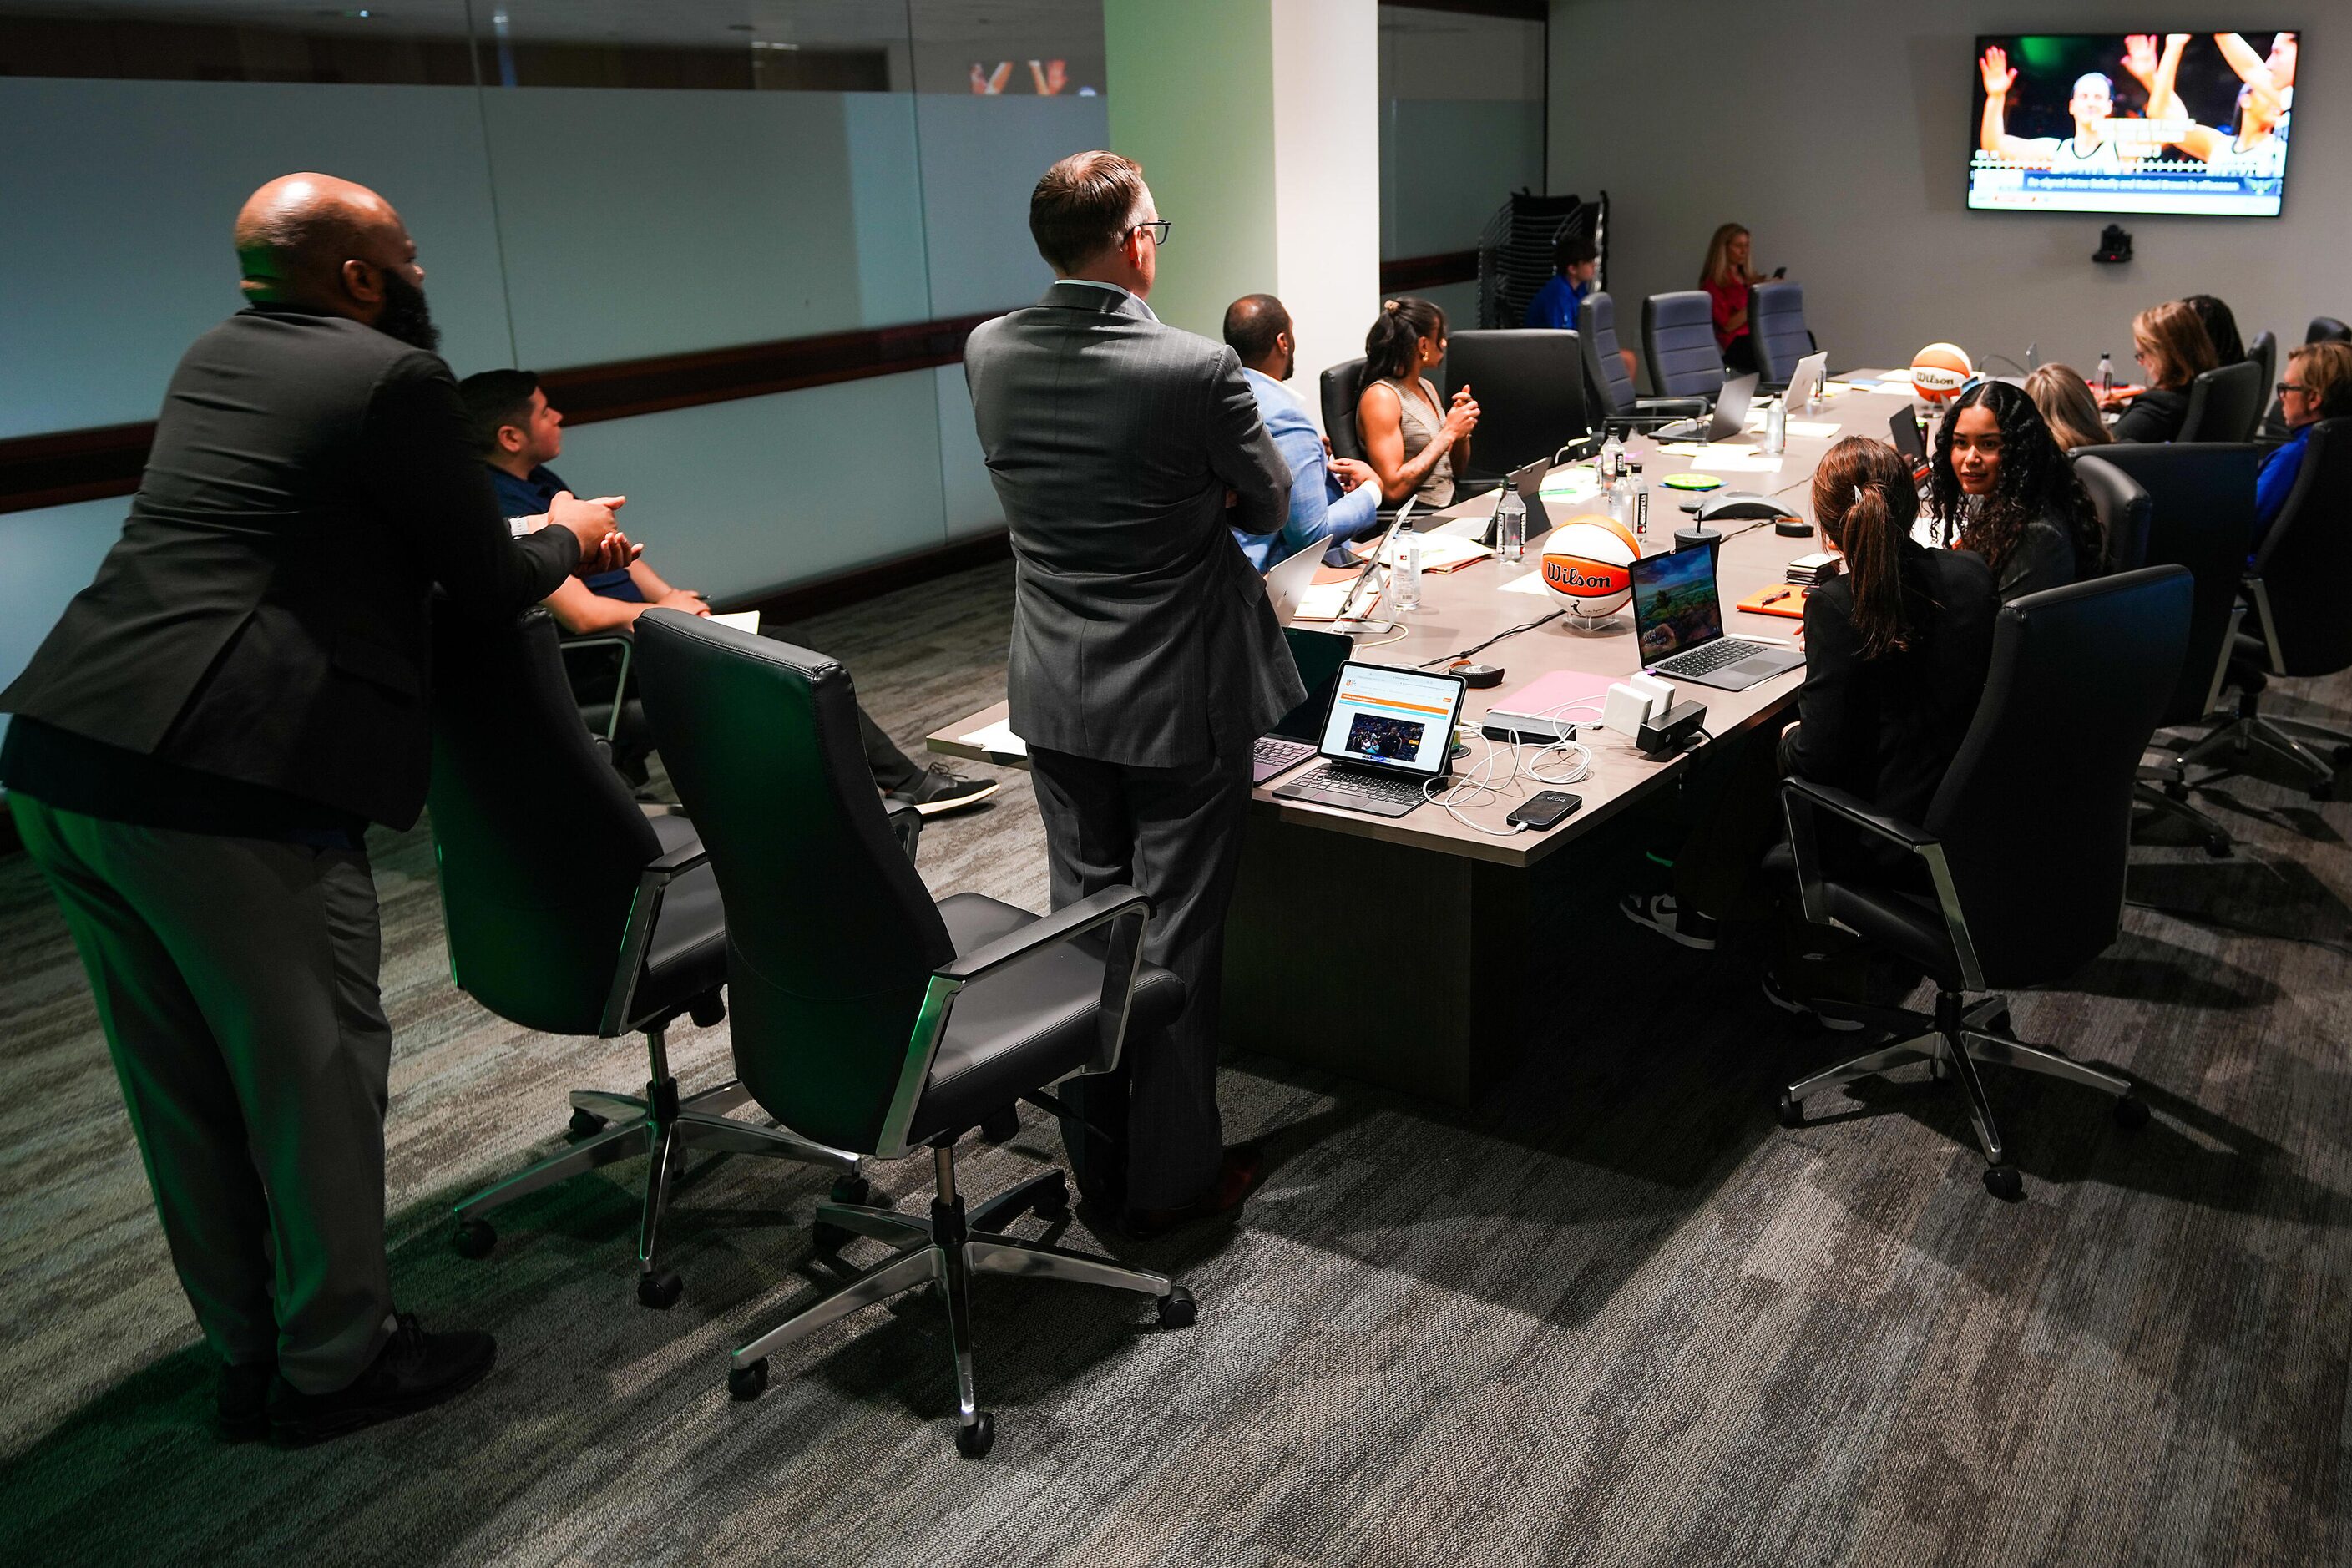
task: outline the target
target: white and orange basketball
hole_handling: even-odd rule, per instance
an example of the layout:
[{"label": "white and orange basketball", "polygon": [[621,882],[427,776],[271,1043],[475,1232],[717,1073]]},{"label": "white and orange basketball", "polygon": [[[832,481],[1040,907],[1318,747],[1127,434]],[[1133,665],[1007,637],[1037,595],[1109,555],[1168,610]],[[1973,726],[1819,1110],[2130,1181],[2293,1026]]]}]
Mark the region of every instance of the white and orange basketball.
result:
[{"label": "white and orange basketball", "polygon": [[1604,514],[1587,514],[1572,518],[1554,530],[1547,541],[1540,563],[1542,580],[1549,593],[1574,616],[1591,620],[1612,614],[1625,604],[1630,595],[1630,567],[1640,556],[1639,543],[1622,524]]},{"label": "white and orange basketball", "polygon": [[1928,344],[1916,353],[1911,367],[1913,385],[1923,400],[1937,405],[1954,396],[1975,374],[1969,355],[1958,345],[1940,342]]}]

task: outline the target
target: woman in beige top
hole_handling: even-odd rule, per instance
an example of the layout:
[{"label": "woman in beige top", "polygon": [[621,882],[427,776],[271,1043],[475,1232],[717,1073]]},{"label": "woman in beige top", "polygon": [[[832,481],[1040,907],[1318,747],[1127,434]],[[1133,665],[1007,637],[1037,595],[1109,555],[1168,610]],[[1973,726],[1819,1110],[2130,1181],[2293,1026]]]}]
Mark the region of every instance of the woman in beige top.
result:
[{"label": "woman in beige top", "polygon": [[1365,383],[1358,403],[1357,422],[1366,458],[1380,479],[1384,503],[1393,505],[1412,495],[1425,508],[1442,508],[1453,502],[1455,472],[1467,465],[1471,435],[1478,419],[1479,409],[1467,384],[1456,389],[1449,406],[1440,402],[1435,387],[1423,373],[1443,361],[1446,346],[1446,320],[1441,309],[1423,299],[1405,297],[1387,300],[1367,337]]}]

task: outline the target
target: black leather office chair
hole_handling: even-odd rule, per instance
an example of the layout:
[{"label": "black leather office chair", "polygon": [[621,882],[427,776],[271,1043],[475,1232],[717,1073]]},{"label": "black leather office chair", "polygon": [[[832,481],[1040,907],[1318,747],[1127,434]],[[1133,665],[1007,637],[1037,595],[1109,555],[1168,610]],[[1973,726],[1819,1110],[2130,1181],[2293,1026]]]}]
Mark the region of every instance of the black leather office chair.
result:
[{"label": "black leather office chair", "polygon": [[2275,376],[2277,358],[2277,341],[2274,332],[2265,330],[2257,333],[2246,345],[2246,358],[2259,367],[2260,383],[2266,397]]},{"label": "black leather office chair", "polygon": [[1363,461],[1363,448],[1356,419],[1357,404],[1361,392],[1367,360],[1362,355],[1326,368],[1319,375],[1319,392],[1325,428],[1334,456]]},{"label": "black leather office chair", "polygon": [[2183,442],[2243,442],[2250,439],[2262,413],[2265,386],[2260,366],[2249,359],[2202,373],[2191,380],[2186,414],[2177,439]]},{"label": "black leather office chair", "polygon": [[1711,405],[1726,380],[1723,356],[1714,336],[1711,297],[1705,290],[1687,290],[1648,296],[1643,302],[1642,336],[1651,383],[1660,395],[1702,397]]},{"label": "black leather office chair", "polygon": [[2263,407],[2255,427],[2245,438],[2265,447],[2280,444],[2292,434],[2285,426],[2279,401],[2273,392],[2277,370],[2277,340],[2273,333],[2264,330],[2247,344],[2247,358],[2261,366],[2261,396]]},{"label": "black leather office chair", "polygon": [[2323,316],[2315,316],[2308,324],[2305,342],[2308,344],[2326,341],[2352,342],[2352,326],[2337,319]]},{"label": "black leather office chair", "polygon": [[1580,302],[1578,331],[1593,414],[1603,425],[1637,429],[1678,418],[1704,416],[1709,407],[1704,397],[1639,397],[1622,360],[1614,322],[1613,301],[1608,293],[1595,290]]},{"label": "black leather office chair", "polygon": [[639,1154],[649,1155],[638,1248],[638,1299],[652,1307],[670,1307],[683,1289],[677,1274],[657,1268],[655,1250],[669,1184],[690,1147],[793,1159],[840,1173],[839,1195],[863,1196],[855,1156],[725,1114],[751,1096],[737,1081],[683,1096],[666,1059],[665,1029],[681,1015],[708,1026],[724,1017],[725,927],[718,887],[687,816],[642,809],[600,755],[577,714],[549,615],[536,608],[515,623],[484,623],[441,604],[434,620],[436,665],[463,676],[440,682],[434,701],[435,759],[428,803],[454,984],[498,1016],[536,1031],[607,1038],[639,1031],[646,1037],[650,1078],[642,1097],[587,1089],[570,1094],[575,1145],[456,1204],[456,1247],[467,1257],[485,1257],[496,1242],[488,1212],[580,1173]]},{"label": "black leather office chair", "polygon": [[[2076,469],[2097,502],[2105,476],[2119,476],[2138,487],[2149,498],[2149,511],[2140,564],[2185,566],[2196,581],[2188,645],[2181,669],[2158,722],[2167,731],[2204,730],[2220,707],[2224,669],[2243,616],[2239,592],[2252,527],[2256,448],[2246,443],[2116,443],[2076,451]],[[2167,738],[2150,753],[2162,759],[2143,768],[2139,802],[2189,824],[2200,834],[2209,853],[2220,858],[2231,852],[2231,838],[2217,822],[2191,805],[2185,763],[2178,752],[2187,742]]]},{"label": "black leather office chair", "polygon": [[[2106,948],[2120,931],[2134,775],[2184,649],[2193,584],[2187,570],[2159,566],[2022,596],[2000,611],[1989,683],[1967,737],[1920,825],[1894,820],[1852,795],[1801,779],[1783,783],[1790,849],[1807,920],[1852,931],[1922,969],[1937,987],[1935,1014],[1820,1002],[1821,1010],[1893,1030],[1894,1042],[1789,1085],[1780,1103],[1783,1125],[1801,1125],[1803,1101],[1816,1092],[1921,1060],[1960,1084],[1988,1163],[1984,1183],[1995,1195],[2014,1199],[2021,1191],[1977,1069],[1986,1060],[2082,1083],[2116,1098],[2116,1118],[2126,1127],[2144,1124],[2147,1112],[2127,1079],[2014,1038],[2001,995],[1969,1004],[1967,995],[2060,982]],[[1825,821],[1908,853],[1927,891],[1825,869],[1820,842]]]},{"label": "black leather office chair", "polygon": [[[2196,579],[2187,646],[2181,668],[2158,720],[2160,729],[2202,727],[2218,704],[2224,664],[2242,615],[2237,597],[2252,518],[2252,447],[2242,444],[2118,444],[2074,449],[2074,468],[2107,527],[2116,570],[2178,564]],[[2140,805],[2188,824],[2199,834],[2209,855],[2228,856],[2232,841],[2221,826],[2190,804],[2180,763],[2161,742],[2154,752],[2164,760],[2143,767],[2136,795]]]},{"label": "black leather office chair", "polygon": [[2243,586],[2252,609],[2252,634],[2239,637],[2223,677],[2231,716],[2216,731],[2180,754],[2181,766],[2221,765],[2257,746],[2282,758],[2304,773],[2312,799],[2330,799],[2337,769],[2352,760],[2352,734],[2305,721],[2275,717],[2260,711],[2259,699],[2271,678],[2312,678],[2336,674],[2352,667],[2352,418],[2337,418],[2314,426],[2294,489],[2260,545]]},{"label": "black leather office chair", "polygon": [[[830,658],[675,611],[654,610],[638,621],[640,685],[672,776],[702,830],[725,901],[733,1048],[743,1084],[777,1120],[838,1148],[890,1160],[930,1148],[938,1192],[926,1218],[851,1203],[819,1205],[820,1226],[890,1243],[895,1254],[737,1349],[728,1384],[735,1398],[753,1399],[765,1388],[771,1354],[853,1311],[924,1284],[937,1284],[946,1302],[958,1388],[961,1450],[977,1458],[993,1440],[993,1419],[975,1408],[968,1282],[974,1272],[1054,1277],[1154,1296],[1163,1326],[1188,1326],[1195,1310],[1188,1292],[1163,1276],[1003,1234],[1024,1212],[1056,1219],[1068,1209],[1067,1182],[1055,1170],[967,1210],[956,1184],[952,1149],[959,1137],[1013,1101],[1073,1073],[1114,1068],[1129,1030],[1164,1024],[1181,1004],[1181,981],[1138,959],[1149,907],[1134,888],[1114,887],[1043,919],[971,892],[934,901],[892,840],[861,758],[849,675]],[[746,710],[771,716],[759,727],[740,722]]]},{"label": "black leather office chair", "polygon": [[1802,284],[1790,281],[1769,281],[1750,287],[1748,310],[1750,338],[1762,388],[1778,389],[1786,386],[1800,360],[1817,351],[1817,345],[1805,322]]},{"label": "black leather office chair", "polygon": [[1577,332],[1543,329],[1452,331],[1440,384],[1442,396],[1449,400],[1457,387],[1468,384],[1481,407],[1481,417],[1472,439],[1470,472],[1456,472],[1457,481],[1501,477],[1586,435],[1591,427],[1583,394],[1585,373]]}]

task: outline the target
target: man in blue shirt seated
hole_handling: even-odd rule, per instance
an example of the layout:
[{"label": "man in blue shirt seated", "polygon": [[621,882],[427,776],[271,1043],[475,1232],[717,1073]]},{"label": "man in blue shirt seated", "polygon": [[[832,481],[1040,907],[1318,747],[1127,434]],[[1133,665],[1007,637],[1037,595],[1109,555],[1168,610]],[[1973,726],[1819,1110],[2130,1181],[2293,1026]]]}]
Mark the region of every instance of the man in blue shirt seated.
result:
[{"label": "man in blue shirt seated", "polygon": [[[1526,328],[1579,331],[1580,303],[1594,289],[1598,266],[1598,252],[1593,241],[1580,230],[1571,229],[1562,234],[1555,247],[1555,273],[1531,300],[1522,323]],[[1634,374],[1636,361],[1632,350],[1619,348],[1629,378]]]},{"label": "man in blue shirt seated", "polygon": [[2352,345],[2326,340],[2294,349],[2288,356],[2285,377],[2276,387],[2281,416],[2292,433],[2290,439],[2267,456],[2258,474],[2253,546],[2259,546],[2278,517],[2294,486],[2307,447],[2310,430],[2322,420],[2352,416]]},{"label": "man in blue shirt seated", "polygon": [[[555,495],[569,491],[563,480],[546,466],[562,453],[562,415],[550,404],[536,374],[524,370],[493,370],[467,376],[459,386],[501,510],[520,529],[538,521]],[[641,556],[628,569],[567,580],[541,602],[565,632],[573,635],[624,631],[649,606],[671,607],[707,616],[711,608],[700,594],[669,586]],[[999,791],[998,782],[959,775],[943,764],[919,769],[858,706],[862,748],[877,786],[887,795],[908,801],[927,816],[972,806]],[[642,761],[652,746],[633,701],[625,708],[615,741],[615,765],[634,785],[646,782]],[[582,669],[575,680],[575,695],[583,702],[610,701],[614,685],[611,676]],[[613,497],[606,503],[617,510],[625,498]]]},{"label": "man in blue shirt seated", "polygon": [[1267,431],[1292,471],[1288,516],[1283,528],[1272,534],[1254,535],[1234,531],[1237,545],[1261,574],[1305,548],[1327,549],[1370,531],[1376,519],[1381,493],[1372,470],[1360,461],[1332,457],[1304,405],[1280,384],[1293,376],[1297,359],[1292,320],[1275,296],[1256,293],[1234,301],[1224,315],[1223,336],[1236,353]]}]

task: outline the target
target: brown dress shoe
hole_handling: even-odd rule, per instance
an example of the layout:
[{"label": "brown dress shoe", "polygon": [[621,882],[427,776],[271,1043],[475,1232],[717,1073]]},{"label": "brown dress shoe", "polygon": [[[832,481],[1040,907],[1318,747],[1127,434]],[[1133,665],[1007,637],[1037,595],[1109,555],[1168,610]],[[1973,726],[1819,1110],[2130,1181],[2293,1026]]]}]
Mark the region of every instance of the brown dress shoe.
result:
[{"label": "brown dress shoe", "polygon": [[1129,1207],[1124,1216],[1123,1228],[1136,1239],[1150,1239],[1182,1226],[1237,1210],[1262,1175],[1263,1148],[1255,1143],[1225,1148],[1215,1180],[1201,1198],[1180,1207],[1160,1210]]}]

